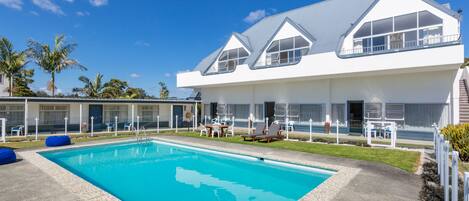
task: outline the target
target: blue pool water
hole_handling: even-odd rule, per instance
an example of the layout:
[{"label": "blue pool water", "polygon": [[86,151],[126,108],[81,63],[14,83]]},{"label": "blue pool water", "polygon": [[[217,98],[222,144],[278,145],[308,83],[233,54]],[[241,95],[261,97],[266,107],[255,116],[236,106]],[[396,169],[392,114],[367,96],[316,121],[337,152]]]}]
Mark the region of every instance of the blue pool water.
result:
[{"label": "blue pool water", "polygon": [[147,200],[202,200],[206,201],[215,200],[264,200],[268,201],[297,200],[316,187],[330,177],[331,173],[291,167],[268,162],[248,157],[237,157],[219,153],[208,152],[203,150],[160,142],[149,142],[147,143],[136,143],[114,144],[40,153],[45,157],[122,200],[134,201]]}]

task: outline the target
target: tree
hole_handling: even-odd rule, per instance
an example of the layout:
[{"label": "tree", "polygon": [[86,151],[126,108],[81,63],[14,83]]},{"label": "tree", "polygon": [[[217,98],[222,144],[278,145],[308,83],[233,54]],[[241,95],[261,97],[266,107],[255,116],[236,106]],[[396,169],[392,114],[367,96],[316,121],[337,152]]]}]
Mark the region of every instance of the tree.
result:
[{"label": "tree", "polygon": [[469,58],[465,58],[464,61],[464,62],[461,66],[461,68],[464,68],[469,66]]},{"label": "tree", "polygon": [[98,73],[93,81],[88,78],[89,77],[83,76],[79,76],[79,80],[85,84],[82,88],[73,88],[72,92],[80,94],[84,96],[98,98],[98,97],[102,97],[104,88],[104,86],[102,82],[103,76],[102,74]]},{"label": "tree", "polygon": [[127,82],[117,79],[111,79],[111,80],[104,84],[104,86],[103,97],[108,98],[117,98],[124,97],[127,89],[129,87]]},{"label": "tree", "polygon": [[161,81],[157,84],[160,86],[160,99],[168,99],[169,97],[170,92],[169,91],[167,86],[166,83],[165,83]]},{"label": "tree", "polygon": [[19,75],[18,78],[14,79],[13,95],[15,96],[26,97],[36,96],[36,94],[29,88],[29,84],[33,83],[35,81],[31,78],[34,76],[34,69],[24,69],[22,70],[21,70]]},{"label": "tree", "polygon": [[146,93],[144,89],[140,88],[135,88],[129,87],[126,91],[124,96],[121,98],[134,99],[144,99],[146,97]]},{"label": "tree", "polygon": [[22,71],[27,63],[27,57],[26,52],[22,51],[15,51],[11,42],[6,38],[0,38],[0,72],[4,74],[8,78],[9,82],[9,88],[8,86],[9,95],[13,97],[13,90],[15,79],[20,76]]},{"label": "tree", "polygon": [[46,44],[42,44],[31,39],[28,43],[29,48],[28,51],[30,57],[34,60],[37,65],[43,69],[46,73],[50,74],[51,78],[48,84],[48,90],[51,91],[52,96],[55,96],[56,84],[56,75],[60,73],[65,70],[76,68],[82,70],[87,70],[87,68],[80,64],[77,60],[69,58],[71,53],[74,51],[78,44],[72,43],[66,43],[64,35],[60,35],[55,37],[54,44],[53,48]]},{"label": "tree", "polygon": [[38,91],[36,91],[35,94],[37,97],[49,97],[49,95],[46,91],[40,90]]}]

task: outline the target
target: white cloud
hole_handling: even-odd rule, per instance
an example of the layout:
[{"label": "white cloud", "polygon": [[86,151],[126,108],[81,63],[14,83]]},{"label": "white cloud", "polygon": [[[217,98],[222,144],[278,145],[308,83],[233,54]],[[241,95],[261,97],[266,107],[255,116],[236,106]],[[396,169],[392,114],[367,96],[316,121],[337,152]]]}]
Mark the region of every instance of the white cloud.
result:
[{"label": "white cloud", "polygon": [[85,11],[78,11],[77,10],[76,15],[81,17],[85,16],[89,16],[91,14],[89,12]]},{"label": "white cloud", "polygon": [[131,72],[130,77],[135,78],[139,78],[140,76],[140,75],[136,73],[132,73]]},{"label": "white cloud", "polygon": [[22,6],[23,4],[22,0],[0,0],[0,5],[1,5],[17,10],[22,10]]},{"label": "white cloud", "polygon": [[36,16],[39,16],[39,13],[35,11],[30,11],[29,13]]},{"label": "white cloud", "polygon": [[135,46],[144,47],[149,47],[152,45],[149,43],[144,41],[138,40],[140,41],[136,41],[134,44]]},{"label": "white cloud", "polygon": [[267,11],[263,9],[258,9],[260,10],[251,11],[244,19],[245,22],[248,23],[253,23],[258,21],[263,18],[267,15],[268,15]]},{"label": "white cloud", "polygon": [[167,77],[171,77],[171,73],[165,73],[164,76]]},{"label": "white cloud", "polygon": [[108,4],[108,0],[89,0],[90,4],[93,6],[97,7],[104,6]]},{"label": "white cloud", "polygon": [[34,4],[40,8],[47,11],[51,12],[58,15],[65,15],[65,14],[59,6],[51,1],[52,0],[32,0],[33,4]]}]

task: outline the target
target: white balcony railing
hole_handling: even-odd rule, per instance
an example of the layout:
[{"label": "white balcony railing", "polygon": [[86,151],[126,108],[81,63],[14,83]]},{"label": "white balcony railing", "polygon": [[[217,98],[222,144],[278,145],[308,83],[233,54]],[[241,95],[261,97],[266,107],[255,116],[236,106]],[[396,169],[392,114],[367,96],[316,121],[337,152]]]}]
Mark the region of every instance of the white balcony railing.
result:
[{"label": "white balcony railing", "polygon": [[453,44],[457,44],[461,42],[461,38],[459,34],[457,35],[437,36],[411,41],[392,41],[386,44],[382,45],[372,45],[368,47],[362,47],[350,49],[345,49],[340,51],[340,56],[349,57],[377,54],[391,52],[396,52],[415,49],[419,49],[431,47],[449,45]]}]

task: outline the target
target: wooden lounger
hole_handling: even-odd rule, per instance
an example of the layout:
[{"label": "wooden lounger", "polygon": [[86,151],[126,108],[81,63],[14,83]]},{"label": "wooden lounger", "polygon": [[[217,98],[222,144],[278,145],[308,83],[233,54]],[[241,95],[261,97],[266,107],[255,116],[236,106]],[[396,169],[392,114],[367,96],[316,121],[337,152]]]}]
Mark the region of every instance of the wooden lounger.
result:
[{"label": "wooden lounger", "polygon": [[255,133],[251,134],[241,135],[242,138],[243,136],[243,140],[246,141],[246,139],[250,139],[250,140],[254,141],[256,137],[260,136],[265,135],[265,131],[264,133],[265,127],[265,123],[258,123],[256,124]]},{"label": "wooden lounger", "polygon": [[272,124],[269,128],[268,131],[269,132],[265,135],[255,137],[255,140],[263,141],[264,140],[268,143],[269,143],[274,139],[283,139],[283,135],[282,137],[280,130],[280,125],[273,123]]}]

